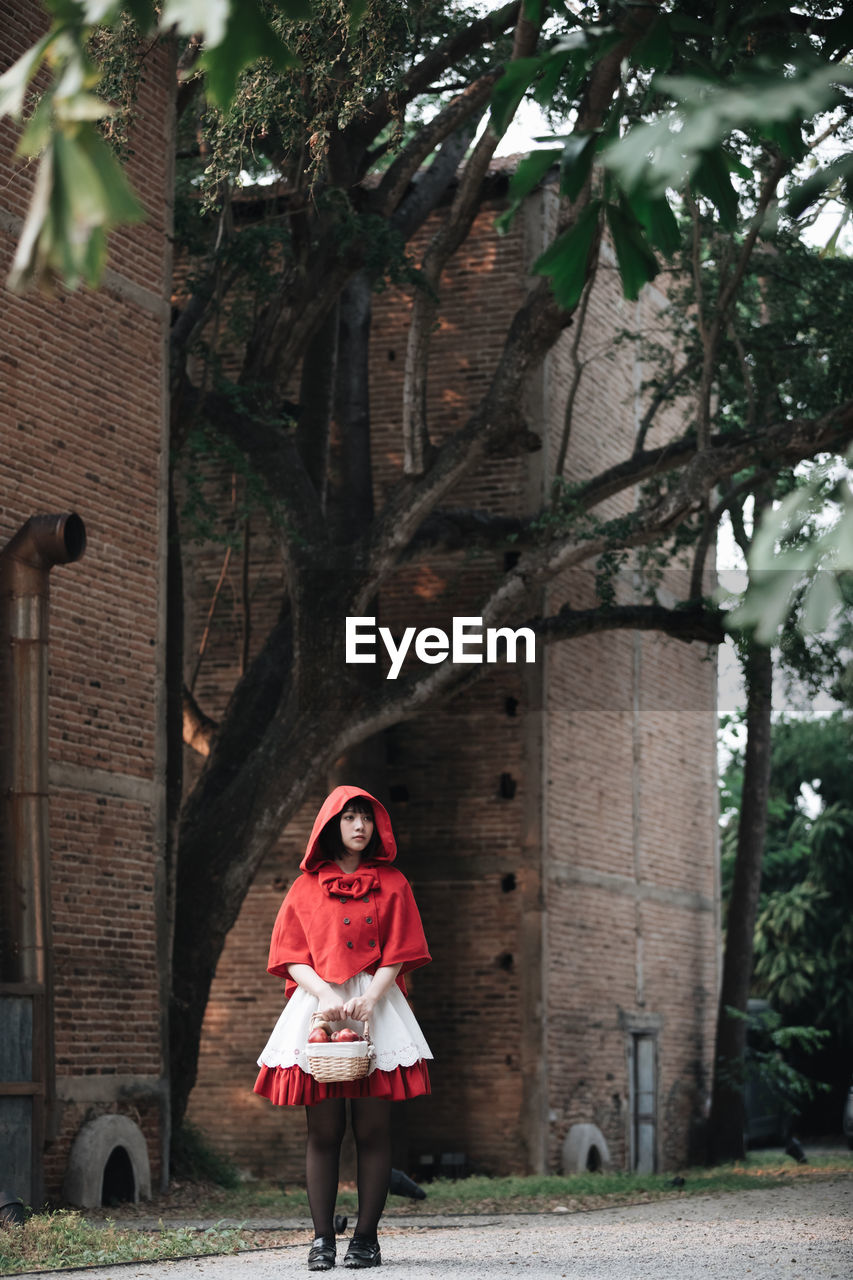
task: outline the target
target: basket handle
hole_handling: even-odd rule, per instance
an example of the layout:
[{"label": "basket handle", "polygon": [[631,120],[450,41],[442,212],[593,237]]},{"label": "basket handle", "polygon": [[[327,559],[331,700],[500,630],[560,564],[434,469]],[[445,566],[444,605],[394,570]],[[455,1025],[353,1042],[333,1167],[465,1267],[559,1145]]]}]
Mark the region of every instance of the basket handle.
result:
[{"label": "basket handle", "polygon": [[[317,1010],[311,1016],[310,1021],[310,1025],[324,1023],[328,1025],[328,1020]],[[370,1044],[372,1044],[368,1020],[363,1020],[363,1038]]]}]

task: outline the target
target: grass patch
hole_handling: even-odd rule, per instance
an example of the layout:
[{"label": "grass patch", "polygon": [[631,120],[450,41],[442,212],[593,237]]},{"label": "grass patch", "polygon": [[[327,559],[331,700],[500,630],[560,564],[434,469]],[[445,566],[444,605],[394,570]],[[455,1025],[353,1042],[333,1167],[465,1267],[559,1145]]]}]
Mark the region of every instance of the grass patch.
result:
[{"label": "grass patch", "polygon": [[[389,1197],[385,1216],[551,1211],[557,1203],[572,1209],[592,1208],[688,1194],[703,1194],[788,1184],[799,1179],[853,1173],[853,1155],[840,1151],[837,1155],[813,1158],[804,1166],[778,1154],[757,1153],[738,1164],[683,1169],[677,1174],[587,1173],[569,1176],[488,1177],[476,1176],[457,1181],[440,1179],[425,1185],[427,1200],[414,1201],[398,1196]],[[108,1211],[112,1217],[156,1217],[213,1221],[226,1218],[251,1224],[256,1219],[308,1218],[308,1206],[304,1188],[297,1186],[285,1188],[271,1181],[252,1181],[227,1191],[215,1186],[194,1183],[174,1184],[167,1196],[149,1202]],[[338,1196],[337,1211],[349,1215],[357,1208],[355,1188],[344,1184]],[[672,1186],[675,1176],[684,1178],[684,1186]]]},{"label": "grass patch", "polygon": [[246,1245],[246,1233],[238,1229],[214,1226],[203,1230],[192,1230],[184,1226],[165,1227],[155,1233],[119,1227],[109,1220],[102,1224],[89,1224],[77,1210],[61,1210],[56,1212],[35,1214],[23,1224],[10,1226],[0,1231],[0,1274],[6,1275],[26,1271],[57,1270],[66,1267],[101,1266],[124,1262],[175,1259],[189,1256],[234,1253]]},{"label": "grass patch", "polygon": [[[118,1206],[98,1221],[99,1211],[62,1211],[34,1215],[23,1225],[0,1229],[0,1274],[108,1265],[129,1261],[157,1261],[192,1256],[233,1253],[252,1247],[268,1248],[301,1239],[303,1235],[252,1225],[260,1219],[308,1218],[308,1203],[303,1188],[284,1189],[273,1182],[250,1182],[228,1190],[210,1183],[176,1182],[168,1194],[140,1204]],[[853,1155],[843,1152],[797,1165],[784,1156],[756,1154],[744,1162],[710,1168],[698,1167],[663,1174],[589,1173],[570,1176],[487,1177],[475,1176],[457,1181],[440,1179],[426,1185],[427,1199],[419,1202],[396,1196],[389,1198],[385,1216],[390,1230],[394,1217],[497,1213],[551,1213],[559,1206],[571,1212],[678,1197],[790,1185],[804,1180],[853,1175]],[[341,1188],[336,1210],[353,1218],[357,1201],[354,1187]],[[161,1219],[157,1230],[133,1230],[133,1217]],[[180,1224],[180,1219],[214,1222],[203,1230]],[[241,1225],[226,1225],[225,1217]]]}]

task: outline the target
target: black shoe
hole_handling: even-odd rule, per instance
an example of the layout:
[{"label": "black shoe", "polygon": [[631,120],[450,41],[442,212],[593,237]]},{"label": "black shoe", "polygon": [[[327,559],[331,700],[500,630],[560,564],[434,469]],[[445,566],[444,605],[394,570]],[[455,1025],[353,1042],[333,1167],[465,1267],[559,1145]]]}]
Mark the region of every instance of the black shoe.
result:
[{"label": "black shoe", "polygon": [[313,1241],[310,1248],[308,1258],[308,1269],[312,1271],[324,1271],[335,1267],[336,1247],[334,1237],[318,1236]]},{"label": "black shoe", "polygon": [[372,1267],[381,1265],[381,1254],[380,1247],[377,1241],[370,1241],[355,1234],[351,1240],[344,1258],[344,1266],[355,1268],[361,1268]]}]

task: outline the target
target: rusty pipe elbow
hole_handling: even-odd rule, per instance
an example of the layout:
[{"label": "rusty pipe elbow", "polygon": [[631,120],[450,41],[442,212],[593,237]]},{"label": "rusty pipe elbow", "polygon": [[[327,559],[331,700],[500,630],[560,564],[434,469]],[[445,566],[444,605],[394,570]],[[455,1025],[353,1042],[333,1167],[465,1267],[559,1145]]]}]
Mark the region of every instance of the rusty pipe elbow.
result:
[{"label": "rusty pipe elbow", "polygon": [[5,579],[13,561],[22,569],[27,569],[43,573],[56,565],[70,563],[78,559],[83,555],[86,545],[86,535],[84,522],[77,514],[72,513],[31,516],[0,552],[0,574]]}]

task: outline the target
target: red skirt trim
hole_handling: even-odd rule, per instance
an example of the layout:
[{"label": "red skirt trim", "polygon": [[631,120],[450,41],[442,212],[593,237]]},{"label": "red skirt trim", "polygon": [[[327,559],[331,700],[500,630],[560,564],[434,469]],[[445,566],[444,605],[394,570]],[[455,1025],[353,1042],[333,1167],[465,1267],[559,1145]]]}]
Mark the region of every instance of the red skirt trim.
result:
[{"label": "red skirt trim", "polygon": [[253,1092],[267,1098],[276,1105],[312,1105],[329,1098],[377,1097],[397,1101],[430,1094],[431,1088],[426,1060],[420,1060],[413,1065],[398,1067],[390,1071],[375,1070],[367,1076],[357,1080],[338,1082],[320,1082],[297,1066],[285,1067],[261,1067]]}]

